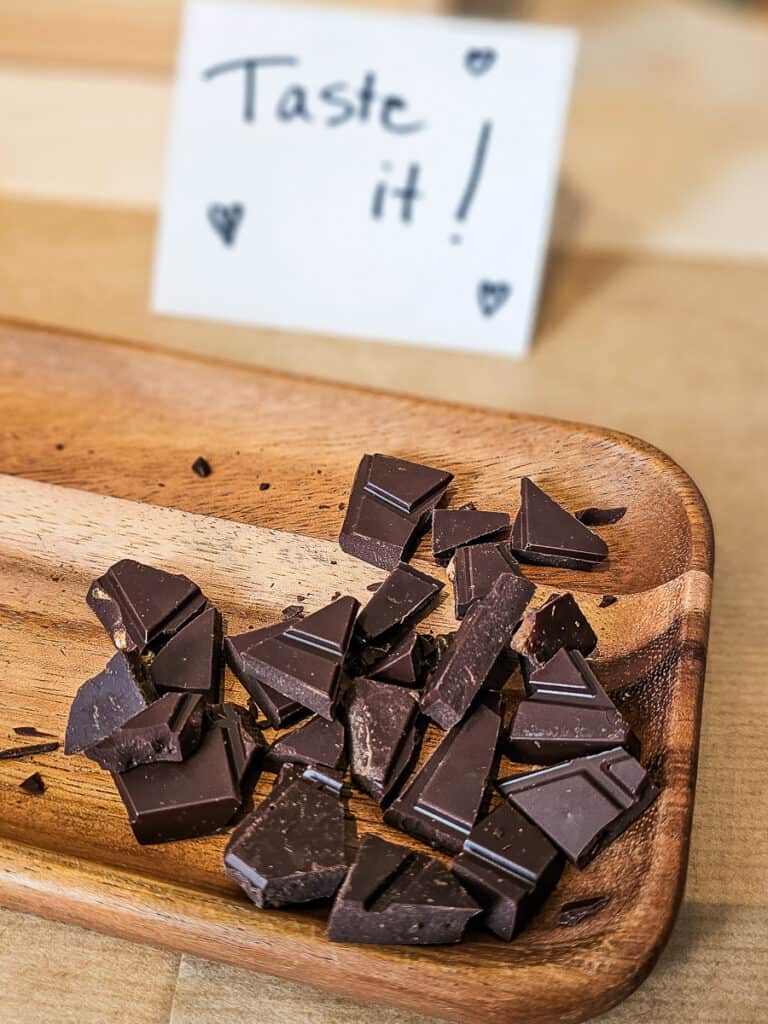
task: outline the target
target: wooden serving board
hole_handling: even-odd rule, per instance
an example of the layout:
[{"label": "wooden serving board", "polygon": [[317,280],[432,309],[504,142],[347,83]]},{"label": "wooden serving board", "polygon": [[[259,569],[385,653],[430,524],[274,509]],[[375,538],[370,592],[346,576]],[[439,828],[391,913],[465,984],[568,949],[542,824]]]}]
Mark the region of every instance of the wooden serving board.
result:
[{"label": "wooden serving board", "polygon": [[[343,554],[333,540],[356,462],[364,450],[381,450],[443,466],[456,472],[456,498],[516,510],[520,476],[528,473],[570,507],[627,505],[624,520],[601,531],[611,547],[611,564],[591,574],[531,568],[541,599],[554,589],[572,588],[599,636],[598,672],[641,737],[644,762],[663,789],[652,809],[582,873],[571,867],[528,931],[510,945],[476,931],[460,946],[436,949],[343,946],[326,942],[323,911],[258,912],[222,872],[223,835],[145,849],[136,845],[110,778],[85,759],[54,754],[0,763],[0,901],[5,905],[462,1022],[546,1022],[583,1020],[621,1000],[647,975],[666,940],[682,894],[690,830],[711,588],[712,538],[707,509],[691,480],[669,458],[635,439],[589,427],[445,406],[199,363],[11,329],[0,330],[0,398],[9,429],[0,440],[0,496],[0,743],[21,743],[12,727],[29,724],[62,738],[70,700],[81,682],[101,668],[113,649],[83,602],[89,580],[117,558],[130,556],[192,575],[224,613],[231,632],[273,620],[289,603],[318,608],[338,590],[367,599],[367,585],[385,574]],[[213,508],[228,519],[159,506],[174,499],[174,480],[189,474],[189,448],[212,458],[214,475],[200,483],[198,508]],[[559,908],[570,900],[595,894],[612,897],[604,911],[572,928],[558,924]],[[35,402],[40,457],[24,464],[15,461],[13,437]],[[359,795],[351,801],[360,831],[387,832],[373,803]],[[228,497],[234,474],[253,476],[253,499],[246,509]],[[42,772],[48,787],[42,798],[23,794],[17,784],[33,770]],[[123,493],[155,504],[97,494],[124,464]],[[448,594],[426,623],[440,631],[454,627]],[[23,474],[64,481],[88,490],[25,479]],[[243,700],[239,683],[227,676],[228,697]],[[618,594],[618,603],[599,609],[604,593]],[[268,791],[269,775],[257,786],[257,797]]]}]

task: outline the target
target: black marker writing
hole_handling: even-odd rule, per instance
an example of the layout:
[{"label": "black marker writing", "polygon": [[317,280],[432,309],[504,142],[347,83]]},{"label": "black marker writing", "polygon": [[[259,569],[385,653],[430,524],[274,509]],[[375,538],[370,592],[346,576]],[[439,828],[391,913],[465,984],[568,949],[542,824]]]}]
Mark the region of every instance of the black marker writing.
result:
[{"label": "black marker writing", "polygon": [[[423,193],[419,191],[418,186],[420,174],[420,165],[416,163],[410,163],[404,185],[400,187],[393,187],[387,182],[378,182],[374,189],[371,211],[371,216],[375,219],[380,219],[384,216],[386,200],[388,196],[400,201],[400,220],[405,223],[411,223],[413,216],[413,205],[416,200],[423,198]],[[391,169],[391,165],[387,164],[382,166],[386,172]]]},{"label": "black marker writing", "polygon": [[479,184],[484,166],[492,129],[492,122],[486,120],[481,127],[469,176],[466,186],[455,215],[457,221],[462,221],[466,219]]},{"label": "black marker writing", "polygon": [[245,72],[244,87],[243,121],[249,122],[256,120],[256,85],[257,71],[258,67],[275,66],[288,66],[297,64],[299,59],[289,56],[239,58],[209,67],[203,71],[203,79],[209,80],[223,74],[241,70]]}]

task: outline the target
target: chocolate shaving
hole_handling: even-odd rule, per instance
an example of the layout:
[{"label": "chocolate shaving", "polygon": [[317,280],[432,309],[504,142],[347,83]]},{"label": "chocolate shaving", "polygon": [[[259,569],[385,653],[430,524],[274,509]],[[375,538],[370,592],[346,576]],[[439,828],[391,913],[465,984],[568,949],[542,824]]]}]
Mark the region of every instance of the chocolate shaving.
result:
[{"label": "chocolate shaving", "polygon": [[598,913],[606,907],[611,901],[610,895],[599,895],[570,902],[562,905],[559,914],[559,925],[567,927],[573,926]]},{"label": "chocolate shaving", "polygon": [[622,519],[626,513],[627,507],[619,507],[603,509],[594,507],[589,507],[576,512],[574,517],[587,527],[613,525]]},{"label": "chocolate shaving", "polygon": [[29,737],[50,738],[54,738],[52,734],[39,731],[35,726],[20,726],[13,728],[13,731],[16,735]]},{"label": "chocolate shaving", "polygon": [[52,742],[18,747],[8,748],[4,750],[0,750],[0,760],[11,760],[51,752],[56,750],[60,747],[58,742]]}]

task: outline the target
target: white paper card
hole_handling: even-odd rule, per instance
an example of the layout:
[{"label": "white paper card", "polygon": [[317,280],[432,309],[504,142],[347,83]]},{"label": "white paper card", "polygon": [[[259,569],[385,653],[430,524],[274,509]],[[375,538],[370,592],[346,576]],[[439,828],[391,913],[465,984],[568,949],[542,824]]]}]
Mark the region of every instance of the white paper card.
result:
[{"label": "white paper card", "polygon": [[511,354],[524,352],[530,343],[548,236],[577,40],[573,31],[499,22],[310,7],[191,0],[182,34],[165,195],[157,242],[153,304],[157,312],[327,333]]}]

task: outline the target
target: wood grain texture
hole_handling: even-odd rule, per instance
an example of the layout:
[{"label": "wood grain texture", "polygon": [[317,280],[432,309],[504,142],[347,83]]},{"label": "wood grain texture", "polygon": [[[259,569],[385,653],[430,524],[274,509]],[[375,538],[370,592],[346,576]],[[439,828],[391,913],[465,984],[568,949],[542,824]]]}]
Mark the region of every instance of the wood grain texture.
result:
[{"label": "wood grain texture", "polygon": [[[221,872],[222,836],[156,848],[136,846],[109,778],[92,765],[53,753],[36,759],[50,787],[39,802],[19,797],[15,767],[0,780],[2,896],[6,904],[206,956],[413,1009],[423,1008],[426,993],[433,1013],[458,1021],[576,1021],[612,1005],[634,988],[650,969],[666,939],[682,893],[688,844],[711,582],[712,541],[707,510],[691,481],[669,459],[641,442],[594,428],[443,406],[268,375],[247,374],[250,388],[236,395],[230,384],[245,372],[109,348],[93,363],[94,343],[5,330],[3,404],[17,420],[14,395],[29,396],[13,382],[32,365],[37,388],[58,393],[56,414],[67,434],[41,419],[36,425],[42,453],[89,493],[8,476],[0,480],[0,647],[8,681],[0,698],[0,725],[7,733],[20,717],[60,736],[74,689],[105,662],[110,646],[82,603],[88,581],[114,559],[129,555],[190,574],[224,611],[232,631],[273,619],[301,593],[310,609],[325,603],[336,589],[365,597],[365,585],[384,574],[342,554],[334,541],[355,462],[370,447],[453,469],[458,496],[515,509],[521,475],[530,473],[569,506],[627,504],[628,514],[608,531],[612,561],[602,572],[580,573],[531,568],[543,598],[552,587],[573,589],[600,636],[598,669],[642,740],[645,760],[663,788],[656,806],[585,872],[571,870],[524,938],[508,946],[480,936],[442,952],[328,945],[321,913],[257,913]],[[148,476],[130,452],[146,451],[146,437],[164,438],[150,478],[178,463],[189,468],[196,449],[173,452],[174,443],[190,445],[180,420],[181,394],[204,416],[205,450],[215,474],[200,483],[196,507],[229,513],[236,522],[94,494],[106,468],[130,497],[142,497]],[[612,893],[605,913],[572,930],[556,925],[560,903],[594,891]],[[360,832],[383,830],[378,809],[364,797],[351,802]],[[254,466],[252,503],[233,508],[231,486]],[[231,450],[229,437],[246,418],[258,451]],[[439,631],[452,625],[448,596],[427,621]],[[104,445],[102,424],[116,418],[133,427]],[[30,465],[14,465],[12,444],[3,459],[4,469],[30,474]],[[596,606],[605,591],[619,595],[618,603],[602,610]],[[173,485],[157,489],[157,502],[174,501]],[[139,419],[126,416],[125,401],[147,412]],[[257,478],[270,481],[269,491],[256,489]]]}]

